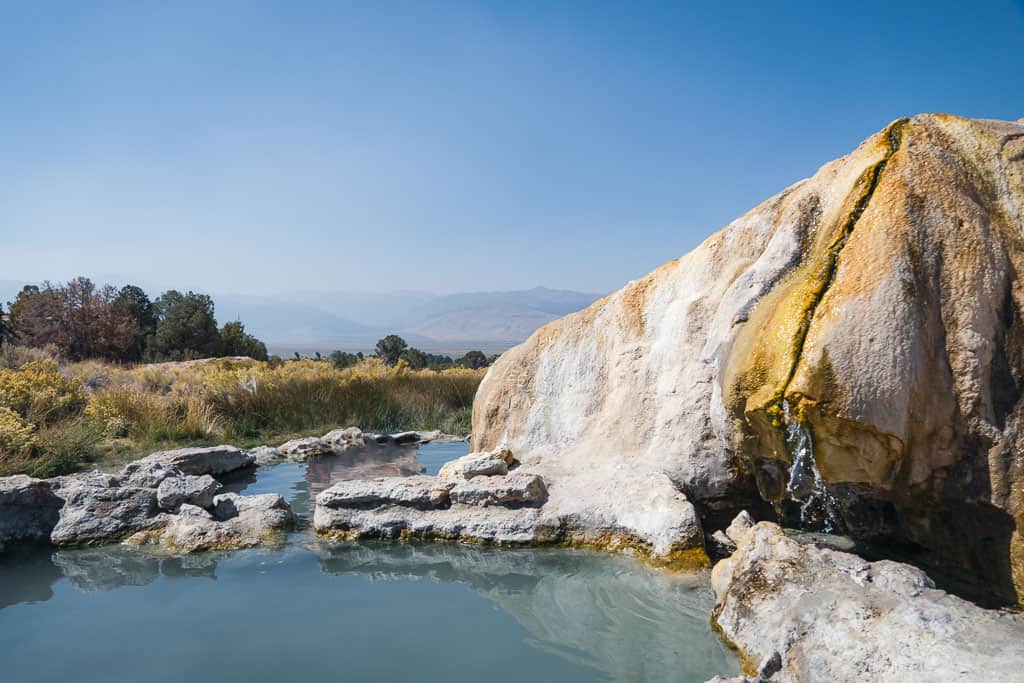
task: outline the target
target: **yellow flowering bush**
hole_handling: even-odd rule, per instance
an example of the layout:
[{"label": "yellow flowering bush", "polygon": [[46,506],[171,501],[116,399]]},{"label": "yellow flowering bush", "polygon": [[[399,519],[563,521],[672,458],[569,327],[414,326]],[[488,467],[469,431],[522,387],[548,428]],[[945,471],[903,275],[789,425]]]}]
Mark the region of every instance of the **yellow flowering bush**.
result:
[{"label": "yellow flowering bush", "polygon": [[5,407],[17,413],[27,420],[37,425],[48,424],[79,411],[85,404],[85,393],[82,384],[66,377],[59,371],[57,363],[52,360],[46,359],[25,363],[19,370],[5,369],[0,370],[0,407]]},{"label": "yellow flowering bush", "polygon": [[18,455],[26,455],[35,444],[35,427],[16,412],[6,407],[0,407],[0,453]]}]

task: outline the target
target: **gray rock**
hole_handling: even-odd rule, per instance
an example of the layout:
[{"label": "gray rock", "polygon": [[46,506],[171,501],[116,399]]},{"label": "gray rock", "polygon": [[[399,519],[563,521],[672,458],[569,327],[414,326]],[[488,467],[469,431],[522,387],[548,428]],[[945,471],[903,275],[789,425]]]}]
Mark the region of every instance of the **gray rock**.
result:
[{"label": "gray rock", "polygon": [[762,522],[743,535],[736,553],[714,567],[711,583],[717,597],[716,624],[748,660],[761,662],[760,677],[771,681],[832,682],[857,681],[946,681],[1017,680],[1024,669],[1024,619],[1006,612],[986,610],[936,589],[924,571],[892,561],[868,562],[855,555],[796,542],[774,524]]},{"label": "gray rock", "polygon": [[290,440],[278,447],[279,452],[292,459],[304,459],[317,456],[329,454],[333,451],[331,444],[318,437],[306,437]]},{"label": "gray rock", "polygon": [[388,505],[394,505],[424,509],[433,509],[446,507],[450,504],[449,490],[454,486],[454,482],[442,481],[436,477],[424,476],[411,476],[409,477],[391,477],[342,481],[320,493],[316,500],[318,506],[335,509],[352,508],[370,508]]},{"label": "gray rock", "polygon": [[198,448],[187,448],[157,452],[152,454],[133,464],[143,468],[150,463],[161,463],[177,467],[183,473],[189,475],[218,475],[251,466],[255,463],[255,458],[250,454],[236,447],[228,445]]},{"label": "gray rock", "polygon": [[185,504],[178,515],[165,515],[165,524],[155,532],[144,532],[127,539],[130,544],[156,543],[176,552],[192,552],[252,547],[263,543],[281,540],[283,533],[295,526],[295,517],[286,501],[279,494],[268,494],[245,496],[231,493],[215,496],[215,514],[211,515],[200,508]]},{"label": "gray rock", "polygon": [[524,472],[514,472],[506,476],[481,476],[458,484],[449,491],[449,496],[453,504],[484,506],[504,506],[508,507],[523,506],[539,506],[547,499],[547,490],[542,478],[535,474]]},{"label": "gray rock", "polygon": [[157,490],[157,499],[159,507],[165,510],[176,510],[183,502],[203,508],[212,507],[215,494],[222,488],[221,484],[210,475],[196,476],[189,476],[165,478],[160,484]]},{"label": "gray rock", "polygon": [[391,439],[395,444],[400,446],[413,445],[421,443],[422,439],[421,435],[417,432],[413,431],[405,431],[407,432],[402,432],[391,435]]},{"label": "gray rock", "polygon": [[58,494],[64,501],[59,520],[49,536],[55,545],[69,545],[116,541],[160,523],[158,518],[157,493],[155,489],[130,486],[96,486],[96,478],[87,476],[78,481],[68,480],[63,482]]},{"label": "gray rock", "polygon": [[127,479],[127,485],[146,488],[156,488],[166,479],[170,477],[180,477],[184,475],[181,469],[168,462],[157,459],[150,460],[144,459],[127,464],[122,470],[121,477]]},{"label": "gray rock", "polygon": [[44,480],[36,479],[23,475],[0,478],[0,552],[10,543],[37,542],[46,542],[58,520],[63,501],[52,492],[50,483]]},{"label": "gray rock", "polygon": [[352,444],[363,445],[363,432],[355,426],[342,429],[336,429],[329,432],[322,437],[323,440],[333,445],[346,444]]},{"label": "gray rock", "polygon": [[371,433],[364,433],[363,437],[365,442],[369,444],[373,444],[381,446],[390,444],[394,441],[391,436],[387,434]]},{"label": "gray rock", "polygon": [[440,478],[456,480],[467,480],[477,476],[497,476],[507,474],[509,465],[514,461],[511,452],[506,449],[497,449],[493,451],[473,453],[448,462],[441,467],[439,474]]},{"label": "gray rock", "polygon": [[285,456],[277,448],[264,445],[248,450],[249,454],[253,456],[256,464],[260,466],[264,466],[271,465]]},{"label": "gray rock", "polygon": [[347,539],[395,539],[410,538],[424,540],[460,540],[504,545],[529,543],[534,540],[539,516],[537,508],[522,508],[512,509],[497,507],[460,506],[447,509],[422,509],[400,505],[390,505],[375,509],[333,508],[318,504],[314,514],[314,526],[322,536]]}]

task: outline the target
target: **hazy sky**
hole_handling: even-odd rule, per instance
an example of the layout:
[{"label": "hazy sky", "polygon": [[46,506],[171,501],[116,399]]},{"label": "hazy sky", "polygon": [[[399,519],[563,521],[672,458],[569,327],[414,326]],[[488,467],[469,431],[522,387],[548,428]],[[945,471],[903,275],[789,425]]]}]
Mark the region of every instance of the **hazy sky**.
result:
[{"label": "hazy sky", "polygon": [[547,286],[605,292],[686,251],[736,216],[832,159],[899,116],[927,111],[1012,119],[1024,116],[1024,5],[1021,1],[644,3],[552,2],[58,2],[0,2],[0,279],[62,279],[77,274],[228,292],[264,293],[294,289],[424,289],[438,292]]}]

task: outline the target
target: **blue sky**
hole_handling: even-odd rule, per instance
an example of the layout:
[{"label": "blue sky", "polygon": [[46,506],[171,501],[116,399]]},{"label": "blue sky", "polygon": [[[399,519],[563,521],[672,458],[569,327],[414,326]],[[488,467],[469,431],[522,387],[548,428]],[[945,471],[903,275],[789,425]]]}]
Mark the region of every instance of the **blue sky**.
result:
[{"label": "blue sky", "polygon": [[742,212],[848,150],[896,117],[929,110],[1008,120],[1024,116],[1024,2],[979,0],[975,2],[748,3],[450,2],[0,2],[0,279],[63,279],[76,274],[227,292],[262,293],[302,289],[469,291],[546,286],[605,292],[690,249]]}]

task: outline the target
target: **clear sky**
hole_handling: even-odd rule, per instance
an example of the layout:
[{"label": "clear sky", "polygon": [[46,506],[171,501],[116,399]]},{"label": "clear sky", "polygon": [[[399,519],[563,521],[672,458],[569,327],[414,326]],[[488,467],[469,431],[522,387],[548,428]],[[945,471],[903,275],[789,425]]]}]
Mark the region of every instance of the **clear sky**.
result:
[{"label": "clear sky", "polygon": [[227,292],[260,293],[305,289],[470,291],[548,286],[600,292],[611,290],[693,247],[737,215],[838,156],[898,116],[930,111],[1009,119],[1024,117],[1024,4],[1020,0],[839,2],[314,2],[62,2],[0,0],[0,279],[65,279],[76,274]]}]

